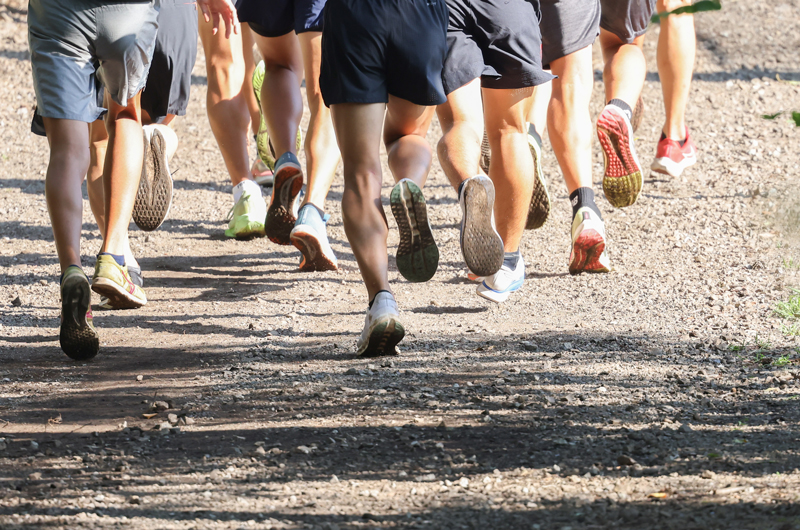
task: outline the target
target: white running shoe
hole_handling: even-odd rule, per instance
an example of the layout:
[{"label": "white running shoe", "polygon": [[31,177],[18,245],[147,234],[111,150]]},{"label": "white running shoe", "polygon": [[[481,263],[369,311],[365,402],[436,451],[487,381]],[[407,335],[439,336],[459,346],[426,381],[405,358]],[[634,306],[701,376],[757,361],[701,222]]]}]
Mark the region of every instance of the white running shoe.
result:
[{"label": "white running shoe", "polygon": [[504,264],[497,273],[491,276],[484,277],[482,282],[478,285],[476,290],[477,294],[491,301],[498,303],[504,302],[512,293],[522,288],[525,276],[525,268],[523,259],[520,255],[520,258],[515,269],[511,269]]},{"label": "white running shoe", "polygon": [[373,357],[397,354],[395,348],[404,336],[404,329],[399,320],[399,312],[397,304],[392,294],[386,291],[381,291],[375,297],[371,307],[367,310],[364,328],[357,346],[357,355],[364,357]]},{"label": "white running shoe", "polygon": [[573,220],[572,227],[572,238],[573,244],[569,264],[569,272],[574,275],[583,272],[605,273],[610,271],[610,261],[606,249],[606,236],[603,222],[591,208],[585,207],[579,209]]}]

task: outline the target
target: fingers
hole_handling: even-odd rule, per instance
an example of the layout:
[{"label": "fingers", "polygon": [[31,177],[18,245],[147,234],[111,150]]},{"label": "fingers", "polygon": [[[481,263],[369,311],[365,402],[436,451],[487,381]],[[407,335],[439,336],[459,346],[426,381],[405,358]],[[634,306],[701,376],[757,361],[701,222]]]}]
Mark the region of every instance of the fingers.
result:
[{"label": "fingers", "polygon": [[198,6],[199,5],[205,21],[206,21],[207,24],[210,20],[210,12],[208,6],[204,3],[198,2]]},{"label": "fingers", "polygon": [[[220,21],[220,15],[217,13],[213,13],[212,34],[213,35],[217,35],[219,29]],[[227,20],[226,23],[227,25]]]}]

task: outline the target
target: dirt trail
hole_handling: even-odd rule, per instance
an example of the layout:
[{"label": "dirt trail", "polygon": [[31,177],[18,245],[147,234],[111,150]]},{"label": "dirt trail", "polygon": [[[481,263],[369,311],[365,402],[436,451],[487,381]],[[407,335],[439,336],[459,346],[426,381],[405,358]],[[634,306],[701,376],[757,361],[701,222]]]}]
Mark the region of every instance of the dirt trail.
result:
[{"label": "dirt trail", "polygon": [[[572,277],[567,272],[570,209],[553,153],[545,146],[546,175],[554,197],[553,216],[541,230],[527,233],[522,248],[529,272],[523,291],[499,307],[475,296],[458,250],[459,206],[437,163],[425,191],[442,258],[438,273],[427,285],[410,284],[390,272],[408,334],[398,357],[367,362],[352,357],[367,298],[344,234],[338,203],[342,190],[339,178],[330,196],[330,237],[342,271],[300,275],[296,250],[262,241],[238,242],[223,238],[224,218],[231,205],[230,186],[205,116],[205,69],[199,58],[189,115],[176,126],[182,142],[173,164],[177,188],[170,217],[156,233],[131,232],[134,250],[143,266],[149,305],[137,311],[96,311],[103,350],[93,363],[73,363],[58,350],[58,271],[43,192],[47,142],[27,132],[33,103],[24,4],[0,2],[0,430],[0,528],[187,528],[432,529],[739,528],[800,529],[800,356],[790,322],[774,315],[775,304],[792,296],[800,261],[797,220],[800,130],[785,116],[766,121],[761,115],[800,108],[800,0],[726,0],[723,12],[698,15],[698,62],[688,119],[700,151],[700,162],[680,179],[648,178],[638,204],[621,212],[598,200],[609,230],[612,274]],[[647,38],[646,114],[636,142],[642,163],[649,167],[663,113],[655,59],[656,26]],[[84,266],[90,270],[100,237],[86,202]],[[595,115],[601,109],[600,56],[596,54]],[[601,190],[602,156],[595,145],[596,191]],[[435,144],[441,131],[435,126],[428,137]]]}]

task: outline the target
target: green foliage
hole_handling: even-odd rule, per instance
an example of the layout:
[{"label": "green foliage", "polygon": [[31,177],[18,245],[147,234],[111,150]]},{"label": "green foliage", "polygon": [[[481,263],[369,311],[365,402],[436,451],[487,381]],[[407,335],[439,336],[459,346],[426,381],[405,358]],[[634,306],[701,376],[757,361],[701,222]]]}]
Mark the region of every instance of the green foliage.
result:
[{"label": "green foliage", "polygon": [[774,312],[777,316],[787,319],[793,319],[800,318],[800,290],[794,289],[793,291],[795,294],[788,299],[790,300],[778,302],[775,307]]},{"label": "green foliage", "polygon": [[796,111],[795,111],[793,112],[792,113],[792,118],[795,123],[796,127],[800,127],[800,112]]},{"label": "green foliage", "polygon": [[780,357],[772,362],[772,365],[778,367],[782,367],[787,365],[791,363],[791,360],[788,355],[785,355]]},{"label": "green foliage", "polygon": [[800,335],[800,326],[796,323],[790,324],[792,325],[781,324],[781,333],[786,336],[796,336]]},{"label": "green foliage", "polygon": [[686,14],[692,14],[700,12],[721,10],[721,4],[720,0],[700,0],[690,5],[683,6],[672,11],[659,13],[654,14],[651,18],[651,23],[660,23],[661,19],[668,16]]},{"label": "green foliage", "polygon": [[774,114],[768,114],[762,115],[762,118],[768,120],[773,120],[783,114],[783,110]]}]

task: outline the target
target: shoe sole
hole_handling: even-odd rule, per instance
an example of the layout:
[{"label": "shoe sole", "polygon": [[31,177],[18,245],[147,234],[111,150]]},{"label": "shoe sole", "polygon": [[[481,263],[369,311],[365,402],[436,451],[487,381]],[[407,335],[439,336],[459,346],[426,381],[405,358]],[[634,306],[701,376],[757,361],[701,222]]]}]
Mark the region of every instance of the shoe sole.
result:
[{"label": "shoe sole", "polygon": [[61,310],[62,320],[59,333],[60,346],[66,355],[72,359],[82,361],[94,358],[99,353],[99,334],[88,323],[86,315],[90,308],[91,300],[91,288],[88,281],[79,278],[65,285],[62,290],[62,305]]},{"label": "shoe sole", "polygon": [[411,181],[403,180],[394,186],[390,195],[390,205],[398,227],[400,239],[396,256],[397,267],[400,274],[410,282],[424,282],[430,280],[435,274],[438,267],[439,253],[429,225],[425,200],[419,187]]},{"label": "shoe sole", "polygon": [[603,182],[604,193],[611,204],[618,209],[634,204],[642,188],[642,171],[635,153],[630,126],[626,118],[622,113],[607,107],[598,118],[597,127],[597,135],[601,145],[605,163],[605,168]]},{"label": "shoe sole", "polygon": [[377,323],[370,334],[366,348],[357,355],[360,357],[376,357],[394,355],[398,354],[396,347],[399,342],[404,338],[405,332],[404,328],[398,320],[389,316],[384,320]]},{"label": "shoe sole", "polygon": [[485,131],[481,144],[481,153],[480,157],[479,164],[482,170],[488,175],[490,166],[491,158],[491,150],[490,145],[488,140],[488,136]]},{"label": "shoe sole", "polygon": [[333,271],[338,270],[338,266],[336,262],[330,259],[323,250],[322,245],[317,235],[303,230],[293,230],[290,236],[292,244],[300,251],[303,256],[303,260],[300,266],[300,270],[309,272],[318,271]]},{"label": "shoe sole", "polygon": [[483,280],[476,289],[476,293],[480,296],[495,303],[501,303],[507,300],[511,294],[521,289],[525,281],[520,281],[515,283],[508,289],[504,291],[498,291],[491,289]]},{"label": "shoe sole", "polygon": [[696,158],[687,158],[682,162],[675,162],[668,158],[656,158],[651,165],[651,171],[670,176],[674,178],[680,177],[685,169],[696,164],[697,160]]},{"label": "shoe sole", "polygon": [[111,280],[101,277],[94,277],[91,289],[98,294],[107,298],[110,305],[116,309],[135,309],[146,305],[147,301],[134,297],[120,286]]},{"label": "shoe sole", "polygon": [[531,230],[541,228],[545,223],[549,217],[551,210],[551,203],[548,190],[543,175],[541,163],[541,149],[529,132],[528,140],[533,159],[535,175],[533,191],[525,228]]},{"label": "shoe sole", "polygon": [[132,217],[136,225],[143,231],[154,231],[163,223],[170,211],[173,194],[173,183],[167,164],[166,143],[161,133],[155,130],[148,145],[145,141],[145,156],[143,162],[143,169],[133,209]]},{"label": "shoe sole", "polygon": [[286,163],[274,174],[274,185],[270,203],[267,213],[265,225],[265,232],[268,238],[273,242],[280,245],[291,245],[291,233],[297,220],[294,210],[294,204],[303,186],[303,176],[301,168],[297,165],[292,163]]},{"label": "shoe sole", "polygon": [[462,191],[462,208],[463,214],[460,239],[462,254],[468,269],[477,276],[489,276],[494,274],[502,267],[504,256],[503,241],[492,225],[492,217],[494,198],[494,186],[484,184],[481,179],[472,178],[466,182]]},{"label": "shoe sole", "polygon": [[573,244],[572,258],[570,261],[569,272],[573,275],[579,274],[583,272],[598,273],[610,272],[608,268],[600,263],[599,260],[605,249],[605,241],[601,234],[595,230],[589,229],[581,232],[581,233]]},{"label": "shoe sole", "polygon": [[238,222],[233,230],[229,229],[225,229],[225,236],[237,239],[235,240],[245,241],[263,237],[265,236],[265,226],[262,222],[250,220],[247,216],[241,216],[240,220],[245,222]]}]

